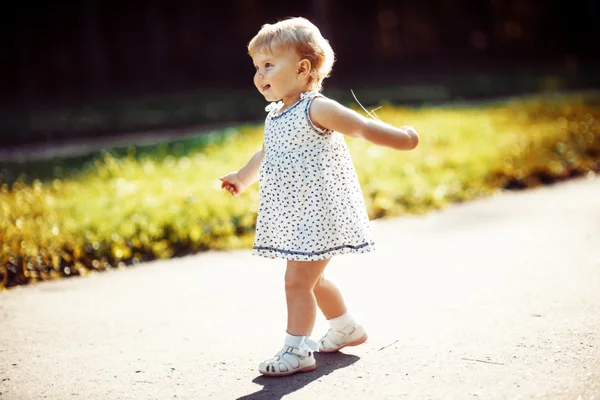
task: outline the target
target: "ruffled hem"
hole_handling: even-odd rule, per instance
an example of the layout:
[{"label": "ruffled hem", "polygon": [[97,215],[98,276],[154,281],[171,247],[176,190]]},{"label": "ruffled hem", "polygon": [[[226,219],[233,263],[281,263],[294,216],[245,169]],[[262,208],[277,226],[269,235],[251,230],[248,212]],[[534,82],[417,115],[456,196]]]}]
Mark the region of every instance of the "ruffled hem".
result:
[{"label": "ruffled hem", "polygon": [[265,111],[268,112],[276,111],[281,107],[283,103],[281,101],[279,102],[272,102],[268,104],[265,108]]},{"label": "ruffled hem", "polygon": [[318,252],[307,252],[291,251],[266,247],[256,246],[253,248],[252,255],[273,259],[278,258],[289,260],[302,261],[312,261],[328,259],[336,255],[349,254],[362,254],[375,251],[375,244],[371,242],[359,246],[347,245],[338,246],[332,249]]}]

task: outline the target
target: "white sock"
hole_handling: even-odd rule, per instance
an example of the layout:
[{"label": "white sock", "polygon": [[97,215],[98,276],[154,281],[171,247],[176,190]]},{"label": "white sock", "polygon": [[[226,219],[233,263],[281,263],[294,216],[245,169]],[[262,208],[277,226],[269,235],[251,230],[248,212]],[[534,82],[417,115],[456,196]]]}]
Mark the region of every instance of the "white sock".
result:
[{"label": "white sock", "polygon": [[337,331],[344,332],[344,329],[350,325],[351,327],[355,323],[354,319],[350,313],[346,312],[340,316],[329,320],[328,321],[332,330]]},{"label": "white sock", "polygon": [[295,336],[288,333],[286,333],[286,337],[284,343],[285,345],[293,347],[298,348],[304,336]]},{"label": "white sock", "polygon": [[296,348],[301,352],[318,351],[318,343],[310,338],[309,336],[298,336],[292,335],[286,332],[286,337],[284,343],[287,347],[288,346]]}]

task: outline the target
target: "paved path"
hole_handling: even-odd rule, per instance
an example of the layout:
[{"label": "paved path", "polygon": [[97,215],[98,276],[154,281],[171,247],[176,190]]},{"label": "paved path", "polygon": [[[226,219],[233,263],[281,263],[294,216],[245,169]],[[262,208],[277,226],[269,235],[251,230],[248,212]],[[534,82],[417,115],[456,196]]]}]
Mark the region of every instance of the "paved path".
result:
[{"label": "paved path", "polygon": [[[37,284],[0,293],[0,399],[343,399],[600,399],[600,178],[593,180],[584,179],[524,192],[511,192],[426,215],[374,221],[378,252],[369,255],[339,257],[330,263],[330,275],[342,287],[352,311],[368,329],[371,338],[364,345],[333,355],[318,355],[318,370],[284,379],[260,378],[256,368],[259,361],[278,351],[284,332],[283,262],[252,257],[248,251],[207,253],[79,278]],[[314,333],[317,339],[327,328],[321,316]]]}]

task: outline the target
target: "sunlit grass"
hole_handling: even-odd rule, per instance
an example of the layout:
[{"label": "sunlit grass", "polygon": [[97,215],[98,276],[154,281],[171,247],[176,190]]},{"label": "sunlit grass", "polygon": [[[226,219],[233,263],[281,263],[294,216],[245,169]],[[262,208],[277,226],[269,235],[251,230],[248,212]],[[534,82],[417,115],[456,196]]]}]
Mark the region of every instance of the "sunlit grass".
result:
[{"label": "sunlit grass", "polygon": [[[252,243],[258,200],[258,185],[254,186],[237,199],[220,189],[218,176],[241,167],[262,145],[262,126],[244,126],[228,130],[212,140],[186,140],[165,149],[164,145],[150,148],[104,153],[67,176],[55,166],[39,164],[20,180],[0,183],[0,287],[77,274],[158,258],[165,258],[208,249],[248,248]],[[598,96],[573,95],[568,97],[549,97],[477,106],[435,107],[416,109],[399,108],[388,105],[377,111],[379,118],[395,125],[413,125],[420,134],[421,142],[416,151],[398,152],[355,139],[347,139],[371,218],[425,212],[451,203],[486,196],[502,188],[524,188],[598,170],[600,165],[600,104]],[[15,173],[13,166],[2,173],[7,176]],[[36,168],[43,171],[36,180]]]}]

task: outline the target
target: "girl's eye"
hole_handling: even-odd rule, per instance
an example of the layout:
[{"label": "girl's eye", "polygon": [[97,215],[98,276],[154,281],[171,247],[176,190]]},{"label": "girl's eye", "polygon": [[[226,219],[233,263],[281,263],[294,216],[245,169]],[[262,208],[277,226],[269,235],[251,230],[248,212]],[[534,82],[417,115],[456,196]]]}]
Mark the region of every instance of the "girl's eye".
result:
[{"label": "girl's eye", "polygon": [[265,66],[267,68],[271,67],[273,65],[270,63],[266,63]]}]

